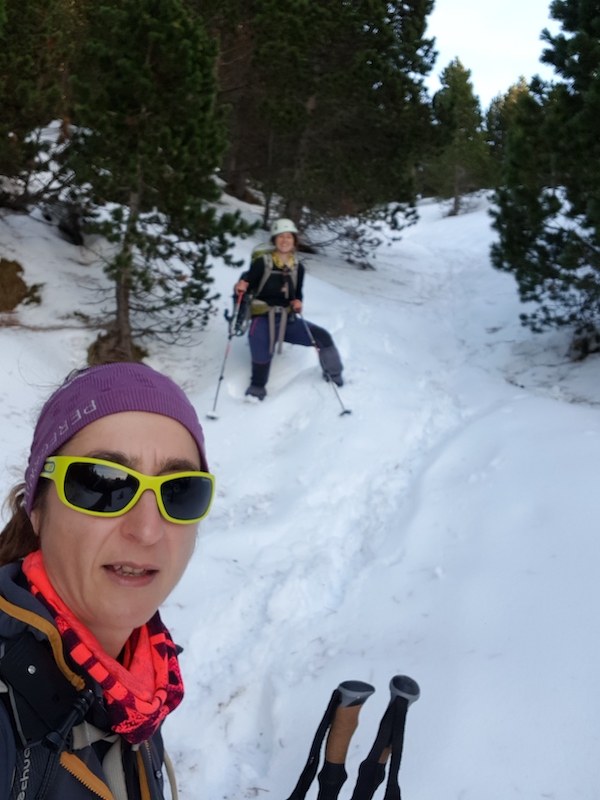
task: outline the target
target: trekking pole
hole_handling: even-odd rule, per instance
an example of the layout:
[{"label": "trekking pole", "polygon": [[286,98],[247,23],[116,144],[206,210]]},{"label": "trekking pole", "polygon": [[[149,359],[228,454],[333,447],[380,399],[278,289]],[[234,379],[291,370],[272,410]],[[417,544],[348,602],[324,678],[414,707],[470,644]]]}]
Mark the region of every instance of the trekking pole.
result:
[{"label": "trekking pole", "polygon": [[419,698],[420,692],[418,684],[408,676],[396,675],[390,680],[390,701],[381,721],[375,741],[369,753],[360,766],[357,780],[351,800],[371,800],[376,790],[385,778],[386,763],[391,754],[390,765],[384,800],[401,800],[401,796],[398,777],[402,754],[406,717],[409,706]]},{"label": "trekking pole", "polygon": [[395,707],[395,715],[392,730],[390,767],[389,765],[388,779],[384,796],[384,800],[401,800],[401,793],[398,778],[402,755],[407,714],[409,706],[420,697],[420,689],[416,681],[407,676],[397,676],[391,678],[390,689]]},{"label": "trekking pole", "polygon": [[[327,731],[331,728],[326,745],[326,760],[319,777],[320,788],[318,797],[322,800],[335,800],[346,778],[343,764],[351,738],[355,730],[360,709],[368,697],[375,691],[373,686],[359,681],[347,681],[340,684],[333,693],[313,739],[307,760],[296,785],[287,800],[303,800],[315,777],[318,769],[321,747]],[[344,772],[341,781],[339,772]],[[331,773],[338,773],[334,777]],[[325,783],[329,785],[324,789]]]},{"label": "trekking pole", "polygon": [[233,314],[229,322],[228,338],[220,374],[218,380],[212,411],[207,414],[207,418],[214,420],[218,419],[216,412],[217,401],[222,381],[223,381],[226,363],[231,347],[231,341],[234,335],[237,322],[244,294],[243,292],[238,292]]},{"label": "trekking pole", "polygon": [[[329,383],[332,387],[342,409],[340,416],[352,414],[351,410],[345,407],[340,395],[338,389],[327,370],[320,364],[327,377]],[[302,315],[295,314],[301,319],[311,343],[311,344],[315,349],[319,357],[320,355],[320,349],[312,333],[308,324]]]},{"label": "trekking pole", "polygon": [[346,758],[351,739],[358,725],[358,717],[363,704],[375,691],[374,687],[369,684],[358,681],[349,681],[339,684],[340,700],[328,736],[325,749],[325,758],[323,766],[318,776],[319,790],[316,800],[336,800],[347,777],[345,766]]}]

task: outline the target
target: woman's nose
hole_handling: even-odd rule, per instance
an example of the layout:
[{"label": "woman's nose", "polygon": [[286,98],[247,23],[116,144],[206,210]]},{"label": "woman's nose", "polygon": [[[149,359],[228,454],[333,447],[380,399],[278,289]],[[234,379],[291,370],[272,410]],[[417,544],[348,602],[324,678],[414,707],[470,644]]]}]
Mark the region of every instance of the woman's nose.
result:
[{"label": "woman's nose", "polygon": [[126,535],[139,541],[145,545],[153,544],[163,536],[166,523],[160,512],[154,492],[148,488],[141,496],[137,502],[123,517],[123,530]]}]

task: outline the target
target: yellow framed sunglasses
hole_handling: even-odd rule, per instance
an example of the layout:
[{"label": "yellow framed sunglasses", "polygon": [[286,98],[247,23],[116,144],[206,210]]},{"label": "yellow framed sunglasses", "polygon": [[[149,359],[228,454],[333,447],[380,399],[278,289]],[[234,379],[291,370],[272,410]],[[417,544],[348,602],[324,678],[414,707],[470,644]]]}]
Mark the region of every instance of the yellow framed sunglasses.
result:
[{"label": "yellow framed sunglasses", "polygon": [[68,507],[85,514],[100,517],[117,517],[125,514],[135,505],[146,490],[153,491],[160,512],[165,520],[179,524],[188,524],[198,522],[208,515],[214,494],[214,475],[200,471],[186,471],[157,476],[146,475],[123,465],[97,458],[73,456],[53,456],[47,458],[40,476],[52,480],[55,484],[59,499]]}]

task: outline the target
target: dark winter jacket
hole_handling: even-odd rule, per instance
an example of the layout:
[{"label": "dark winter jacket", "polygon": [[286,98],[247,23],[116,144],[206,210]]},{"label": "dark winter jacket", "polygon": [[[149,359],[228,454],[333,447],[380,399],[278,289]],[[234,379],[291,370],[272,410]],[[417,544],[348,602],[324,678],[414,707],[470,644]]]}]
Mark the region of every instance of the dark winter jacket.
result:
[{"label": "dark winter jacket", "polygon": [[14,798],[32,800],[41,795],[38,786],[47,781],[44,800],[163,800],[163,749],[160,733],[138,747],[133,747],[109,728],[99,687],[86,677],[87,685],[66,656],[52,619],[44,608],[30,593],[18,563],[0,567],[0,800]]},{"label": "dark winter jacket", "polygon": [[288,270],[279,268],[274,264],[271,272],[265,284],[258,295],[256,294],[262,279],[265,267],[264,257],[260,256],[251,263],[250,269],[240,277],[249,282],[248,291],[258,299],[264,301],[267,305],[287,307],[292,299],[303,300],[303,285],[305,270],[302,263],[297,263],[297,273],[295,282],[291,277]]}]

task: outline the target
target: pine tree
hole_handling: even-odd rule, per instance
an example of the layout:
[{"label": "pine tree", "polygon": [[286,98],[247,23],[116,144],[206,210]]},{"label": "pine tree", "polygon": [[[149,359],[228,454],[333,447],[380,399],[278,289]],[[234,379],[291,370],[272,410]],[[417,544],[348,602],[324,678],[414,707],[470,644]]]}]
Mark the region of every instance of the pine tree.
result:
[{"label": "pine tree", "polygon": [[455,57],[441,73],[441,89],[434,95],[432,104],[435,128],[436,153],[428,161],[425,172],[429,190],[440,197],[452,199],[451,214],[459,214],[465,195],[478,189],[488,187],[491,181],[491,156],[485,137],[479,99],[475,96],[471,80],[471,72],[463,66],[459,59]]},{"label": "pine tree", "polygon": [[52,193],[54,189],[39,181],[33,186],[32,176],[40,167],[41,159],[45,160],[50,144],[43,136],[42,128],[55,120],[66,120],[70,112],[70,100],[67,87],[67,79],[79,38],[77,34],[80,18],[79,5],[67,0],[30,0],[24,5],[16,0],[1,0],[0,19],[4,16],[4,24],[0,29],[0,173],[13,179],[4,192],[0,190],[0,203],[21,208]]},{"label": "pine tree", "polygon": [[543,37],[550,47],[544,51],[543,60],[554,67],[561,80],[549,85],[533,80],[529,95],[521,96],[516,105],[516,116],[509,129],[504,170],[505,187],[496,194],[495,225],[500,240],[491,249],[495,267],[514,273],[523,301],[535,301],[535,310],[522,315],[522,321],[535,331],[550,326],[570,326],[577,335],[593,332],[600,323],[600,40],[600,3],[556,0],[551,5],[551,16],[561,23],[562,31],[554,37],[544,30]]},{"label": "pine tree", "polygon": [[248,177],[268,194],[285,198],[285,212],[297,219],[304,208],[329,216],[363,212],[396,199],[412,200],[415,163],[421,154],[429,120],[423,80],[433,64],[432,42],[425,38],[426,18],[433,6],[432,0],[349,2],[313,3],[301,0],[283,4],[274,0],[254,0],[249,16],[235,28],[234,53],[246,52],[248,68],[232,107],[233,135],[225,170],[231,183],[237,184],[236,174]]},{"label": "pine tree", "polygon": [[254,65],[256,50],[262,36],[256,20],[262,0],[188,0],[202,17],[217,46],[217,105],[225,122],[227,133],[227,145],[222,164],[222,174],[226,182],[227,190],[235,196],[245,199],[250,181],[257,187],[259,181],[259,174],[267,169],[268,155],[260,99],[265,93]]},{"label": "pine tree", "polygon": [[87,187],[87,200],[99,207],[110,209],[109,217],[95,223],[95,229],[105,235],[114,246],[114,254],[106,269],[115,286],[115,319],[102,341],[108,354],[120,358],[135,357],[134,339],[144,334],[179,337],[194,324],[205,324],[216,296],[210,292],[209,256],[227,256],[229,234],[245,230],[237,215],[217,215],[214,204],[220,193],[213,177],[224,144],[222,127],[215,111],[214,46],[198,19],[177,0],[123,0],[119,3],[97,2],[90,7],[87,33],[74,86],[76,128],[64,167],[73,171],[80,187]]},{"label": "pine tree", "polygon": [[502,173],[502,166],[505,160],[507,139],[518,99],[523,93],[530,92],[525,77],[521,77],[518,82],[511,86],[503,95],[499,95],[492,100],[486,112],[484,131],[492,162],[492,180],[495,187],[499,186]]},{"label": "pine tree", "polygon": [[422,88],[422,78],[431,67],[431,43],[424,39],[425,21],[431,4],[418,2],[404,3],[373,2],[349,4],[330,10],[328,18],[316,24],[322,32],[317,43],[313,38],[299,54],[307,60],[299,88],[305,91],[294,155],[288,164],[279,177],[277,190],[297,203],[330,215],[347,212],[360,213],[395,200],[410,201],[414,195],[413,171],[421,149],[428,119]]}]

